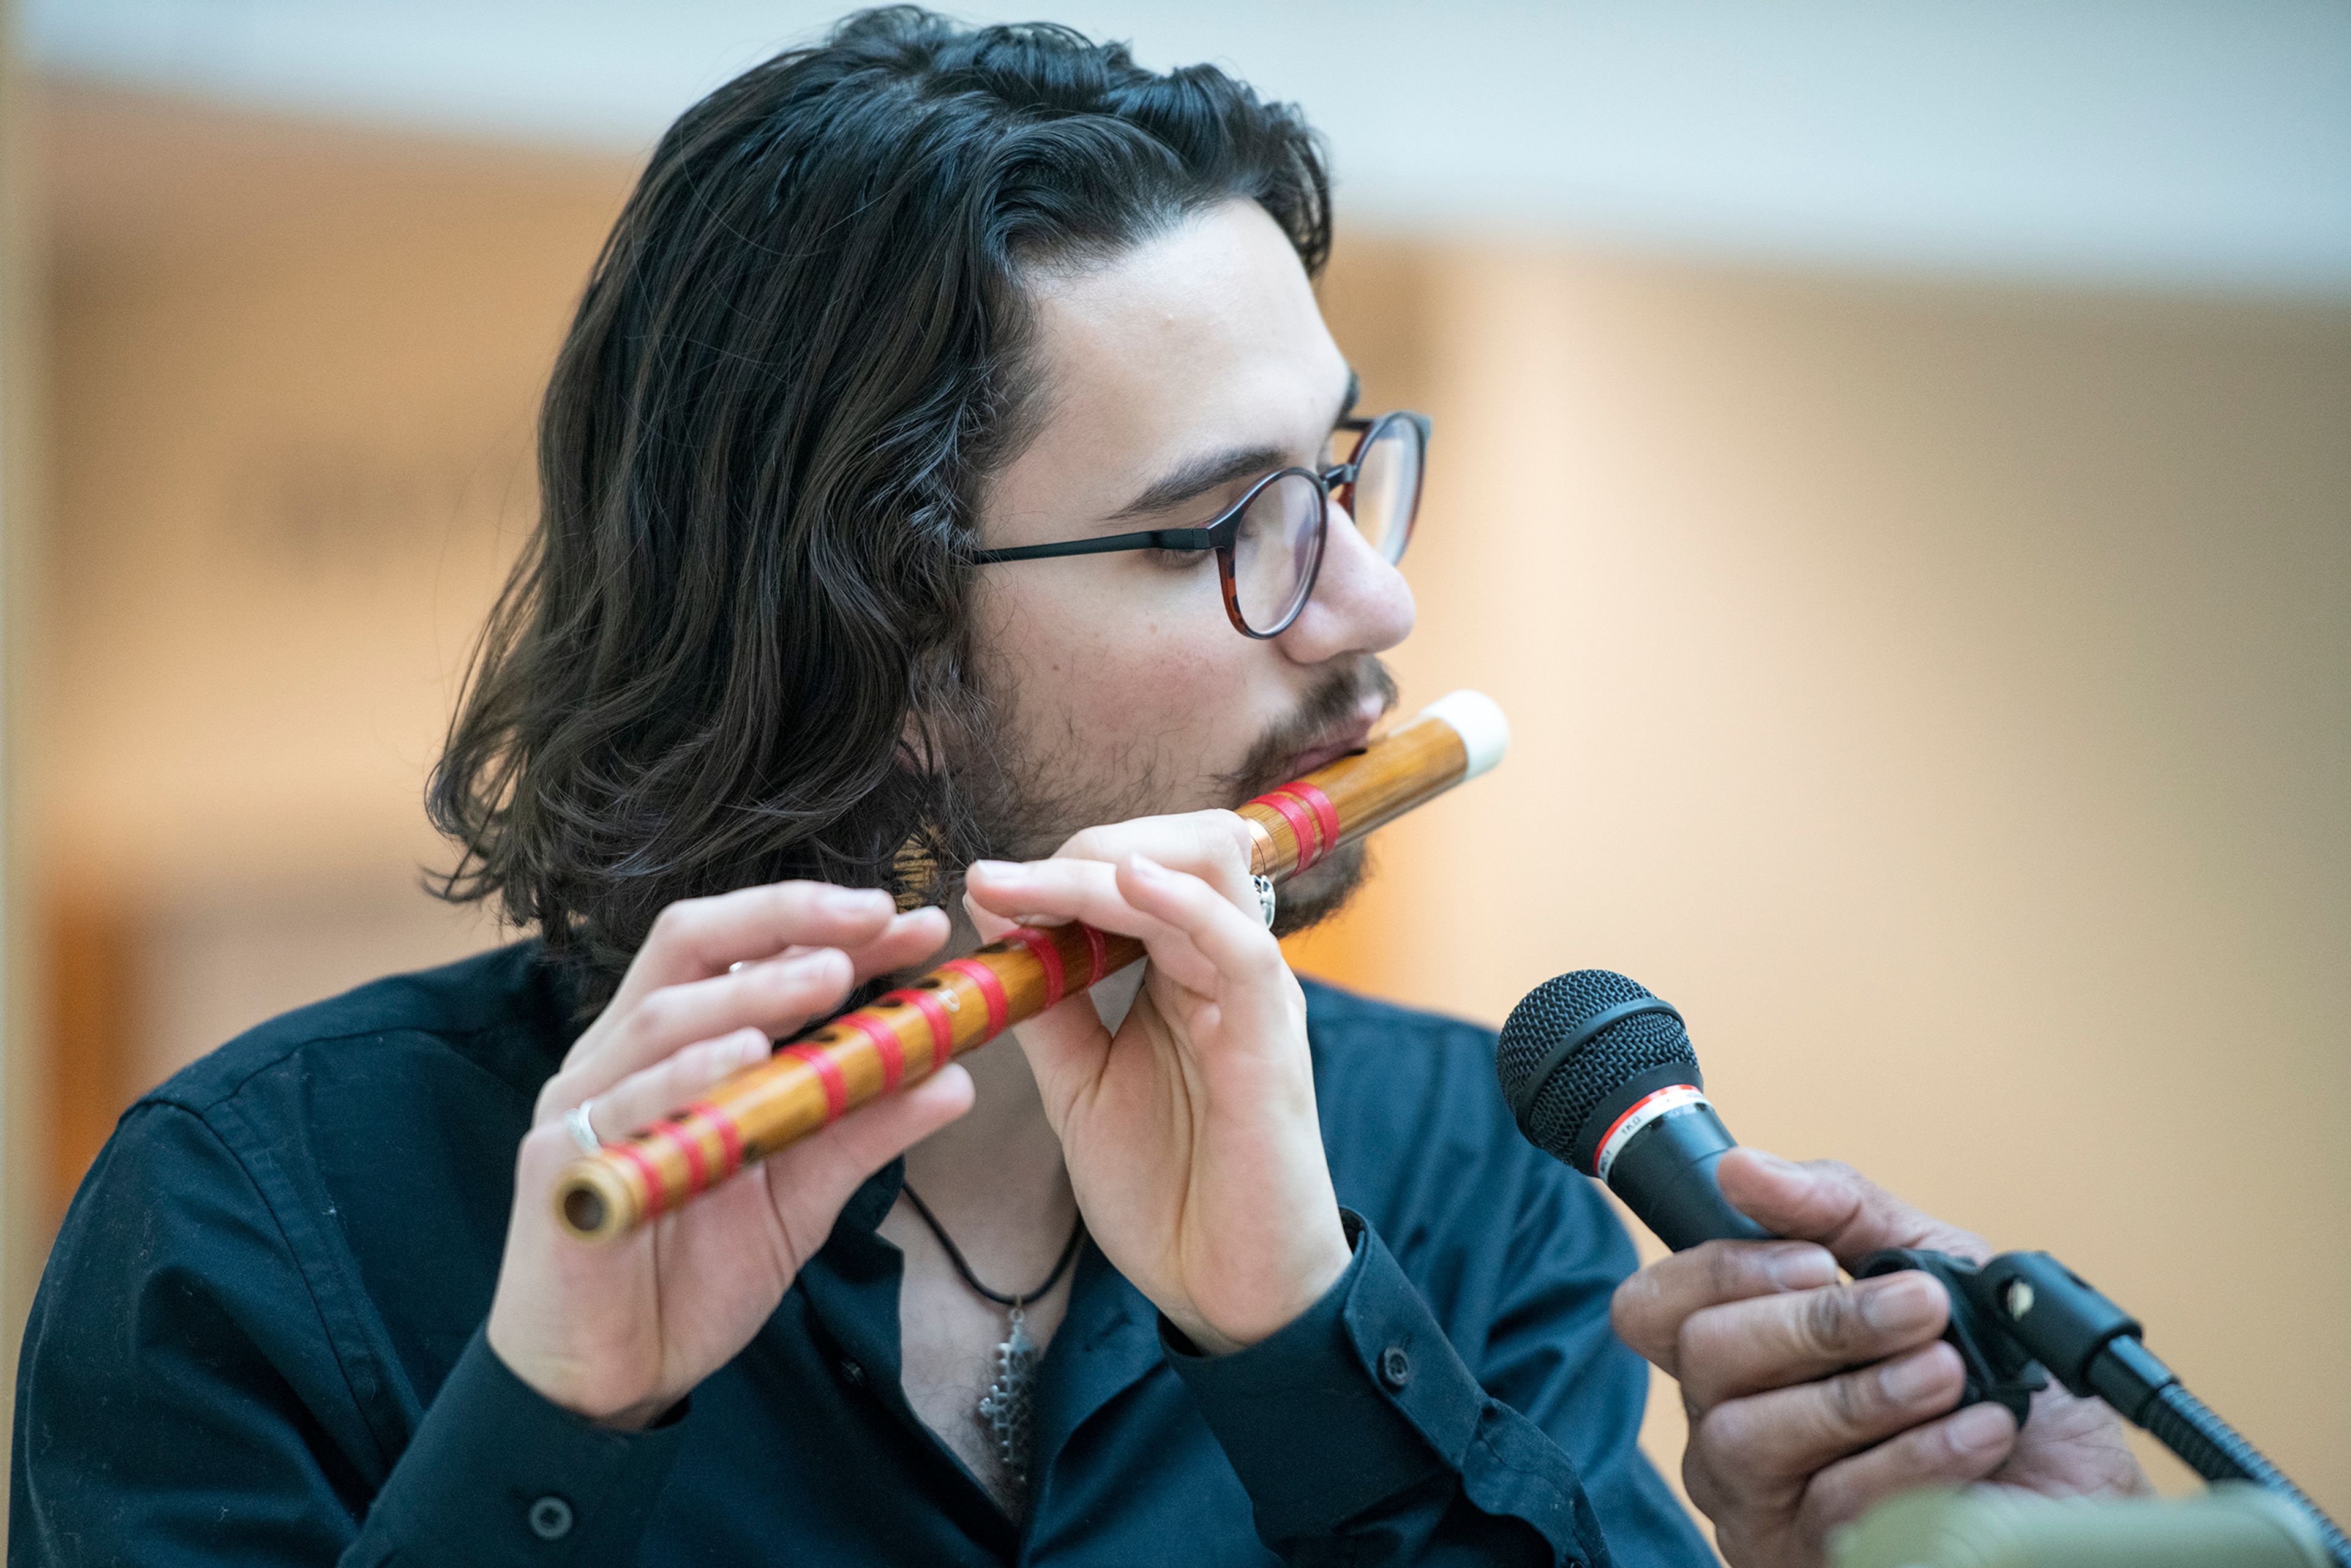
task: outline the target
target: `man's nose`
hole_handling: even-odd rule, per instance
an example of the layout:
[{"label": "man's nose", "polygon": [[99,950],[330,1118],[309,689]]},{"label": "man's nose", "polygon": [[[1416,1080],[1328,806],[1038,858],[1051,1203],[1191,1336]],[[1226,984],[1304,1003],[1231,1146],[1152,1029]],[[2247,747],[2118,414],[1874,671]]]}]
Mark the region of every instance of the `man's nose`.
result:
[{"label": "man's nose", "polygon": [[1411,631],[1416,615],[1412,593],[1396,566],[1385,559],[1359,533],[1347,511],[1332,501],[1324,553],[1311,595],[1295,622],[1275,640],[1286,654],[1300,664],[1318,664],[1344,654],[1383,652],[1402,641]]}]

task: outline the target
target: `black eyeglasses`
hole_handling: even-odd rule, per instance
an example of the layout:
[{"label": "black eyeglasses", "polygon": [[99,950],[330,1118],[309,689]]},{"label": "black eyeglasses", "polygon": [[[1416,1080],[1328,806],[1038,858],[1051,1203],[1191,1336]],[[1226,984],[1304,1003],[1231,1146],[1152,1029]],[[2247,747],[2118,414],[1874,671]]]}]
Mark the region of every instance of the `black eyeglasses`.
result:
[{"label": "black eyeglasses", "polygon": [[1432,422],[1422,413],[1397,411],[1374,419],[1345,418],[1335,428],[1361,434],[1349,462],[1323,470],[1291,466],[1266,476],[1216,521],[1197,528],[1153,530],[975,553],[975,565],[1147,549],[1217,552],[1224,601],[1230,622],[1247,636],[1263,639],[1278,635],[1295,621],[1311,596],[1324,552],[1332,496],[1336,493],[1365,541],[1391,565],[1401,559],[1416,517]]}]

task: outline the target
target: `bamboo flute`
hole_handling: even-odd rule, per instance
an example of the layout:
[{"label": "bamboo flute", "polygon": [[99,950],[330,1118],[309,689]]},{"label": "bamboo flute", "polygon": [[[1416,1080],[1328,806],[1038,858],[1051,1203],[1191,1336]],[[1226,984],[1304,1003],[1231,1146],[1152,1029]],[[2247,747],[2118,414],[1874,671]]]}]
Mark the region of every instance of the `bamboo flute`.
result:
[{"label": "bamboo flute", "polygon": [[[565,1166],[554,1197],[559,1223],[580,1239],[603,1240],[622,1235],[872,1099],[903,1086],[1144,956],[1141,941],[1073,923],[1019,930],[782,1045],[773,1056],[723,1079],[692,1104]],[[1397,730],[1236,809],[1252,831],[1252,871],[1279,882],[1498,762],[1509,739],[1506,720],[1489,698],[1464,690],[1441,699]]]}]

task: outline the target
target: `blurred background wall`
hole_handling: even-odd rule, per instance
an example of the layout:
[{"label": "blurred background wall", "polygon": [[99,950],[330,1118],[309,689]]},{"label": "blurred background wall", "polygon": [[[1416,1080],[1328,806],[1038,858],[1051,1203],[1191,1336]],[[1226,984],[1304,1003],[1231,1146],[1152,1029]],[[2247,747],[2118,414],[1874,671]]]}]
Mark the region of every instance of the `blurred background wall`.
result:
[{"label": "blurred background wall", "polygon": [[[2048,1247],[2147,1319],[2153,1344],[2330,1507],[2351,1510],[2351,12],[2321,5],[1735,6],[1348,6],[1059,7],[1157,65],[1218,57],[1309,109],[1335,147],[1342,236],[1322,298],[1375,406],[1425,407],[1439,433],[1412,579],[1421,627],[1395,660],[1410,704],[1468,684],[1501,700],[1518,736],[1502,771],[1383,837],[1380,879],[1348,917],[1297,944],[1301,968],[1489,1022],[1556,970],[1620,967],[1683,1008],[1728,1117],[1746,1139],[1792,1155],[1834,1155],[2003,1245]],[[37,682],[11,716],[40,999],[11,1057],[48,1080],[41,1176],[16,1208],[51,1223],[121,1105],[189,1059],[283,1007],[503,938],[418,890],[437,852],[417,802],[475,626],[531,514],[534,400],[585,271],[653,134],[697,93],[818,23],[811,6],[248,4],[85,3],[27,7],[23,48],[39,74],[16,110],[38,241],[38,507],[9,514],[37,559]],[[1662,1384],[1649,1438],[1669,1474],[1679,1461],[1678,1402]]]}]

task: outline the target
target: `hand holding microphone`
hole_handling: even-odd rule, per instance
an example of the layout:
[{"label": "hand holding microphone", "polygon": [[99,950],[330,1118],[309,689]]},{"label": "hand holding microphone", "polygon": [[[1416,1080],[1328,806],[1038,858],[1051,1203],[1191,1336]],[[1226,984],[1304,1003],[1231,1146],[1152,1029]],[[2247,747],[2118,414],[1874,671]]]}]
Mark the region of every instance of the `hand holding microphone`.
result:
[{"label": "hand holding microphone", "polygon": [[1520,1126],[1539,1146],[1607,1184],[1677,1252],[1639,1271],[1618,1290],[1611,1318],[1621,1338],[1679,1382],[1691,1428],[1682,1472],[1691,1500],[1714,1521],[1723,1555],[1735,1565],[1821,1563],[1828,1533],[1888,1495],[1923,1485],[1991,1479],[2053,1495],[2137,1492],[2147,1485],[2110,1410],[2054,1387],[2036,1396],[2023,1431],[2000,1403],[1959,1405],[1970,1370],[1944,1337],[1952,1300],[1939,1281],[1915,1270],[1842,1282],[1839,1272],[1886,1249],[1912,1249],[1980,1261],[1990,1250],[1980,1239],[1921,1213],[1842,1165],[1796,1165],[1736,1145],[1709,1104],[1680,1015],[1624,977],[1587,971],[1550,981],[1520,1005],[1503,1031],[1497,1069]]}]

